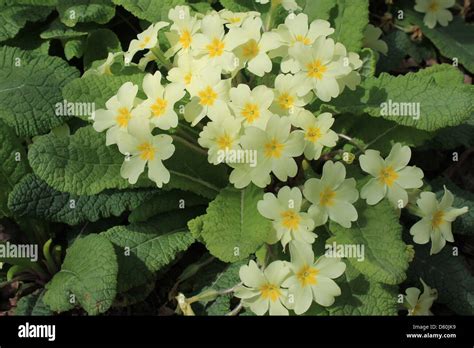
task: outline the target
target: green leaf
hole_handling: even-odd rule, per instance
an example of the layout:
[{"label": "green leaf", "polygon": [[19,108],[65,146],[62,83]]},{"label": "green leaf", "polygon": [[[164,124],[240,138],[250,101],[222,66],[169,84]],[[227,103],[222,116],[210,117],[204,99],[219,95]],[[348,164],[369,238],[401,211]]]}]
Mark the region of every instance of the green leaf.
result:
[{"label": "green leaf", "polygon": [[0,216],[11,216],[7,206],[8,196],[14,187],[30,170],[27,160],[26,153],[22,145],[21,140],[16,135],[13,130],[0,120]]},{"label": "green leaf", "polygon": [[369,4],[369,0],[337,0],[337,17],[334,19],[335,31],[332,35],[335,41],[342,43],[348,49],[346,50],[356,52],[361,49],[364,36],[364,30],[369,22],[368,16],[369,12],[368,10]]},{"label": "green leaf", "polygon": [[80,304],[89,315],[95,315],[106,312],[111,305],[116,295],[118,267],[117,258],[112,243],[105,236],[92,234],[80,239],[77,239],[67,251],[65,259],[60,270],[46,286],[46,292],[43,299],[46,304],[55,312],[61,312],[69,310],[74,307],[74,303],[71,303],[71,294],[75,299],[75,303]]},{"label": "green leaf", "polygon": [[154,277],[154,273],[173,262],[179,253],[186,250],[194,242],[194,238],[186,229],[186,219],[190,218],[195,212],[188,209],[188,211],[179,211],[162,215],[158,218],[152,221],[146,223],[134,224],[126,226],[117,226],[112,228],[101,234],[114,244],[118,259],[119,266],[118,283],[118,293],[126,292],[132,289],[145,284]]},{"label": "green leaf", "polygon": [[44,39],[66,39],[75,38],[88,35],[88,30],[82,30],[78,28],[71,28],[65,25],[57,19],[51,23],[49,27],[40,34],[40,37]]},{"label": "green leaf", "polygon": [[461,16],[455,16],[448,26],[437,26],[433,29],[426,27],[423,22],[423,15],[409,9],[407,8],[404,20],[399,22],[403,25],[409,23],[414,24],[420,27],[424,35],[429,38],[440,51],[440,53],[444,56],[452,59],[457,58],[459,63],[472,73],[474,73],[474,37],[472,33],[474,29],[474,25],[465,23]]},{"label": "green leaf", "polygon": [[454,127],[449,127],[442,129],[438,131],[430,144],[432,148],[453,149],[460,146],[464,146],[468,148],[474,146],[474,137],[471,135],[474,134],[474,113],[467,121],[467,122]]},{"label": "green leaf", "polygon": [[53,315],[53,313],[43,301],[44,291],[39,291],[41,292],[36,292],[20,298],[20,300],[18,301],[14,311],[14,315],[19,316],[49,316]]},{"label": "green leaf", "polygon": [[85,38],[78,37],[80,38],[74,38],[66,40],[65,39],[64,46],[64,50],[65,56],[67,60],[70,60],[74,58],[81,58],[83,55],[86,42]]},{"label": "green leaf", "polygon": [[107,58],[109,52],[121,52],[122,48],[120,42],[118,38],[114,32],[108,29],[99,29],[91,32],[87,38],[84,50],[84,66],[89,67],[94,61],[103,59]]},{"label": "green leaf", "polygon": [[220,0],[221,5],[232,12],[242,12],[255,11],[257,3],[253,0]]},{"label": "green leaf", "polygon": [[392,147],[396,143],[401,143],[408,146],[414,147],[419,146],[432,137],[432,133],[407,126],[403,126],[391,121],[380,118],[374,118],[367,122],[367,115],[351,115],[345,114],[337,117],[337,121],[334,128],[337,132],[346,134],[353,138],[361,141],[365,145],[369,145],[370,149],[378,150],[384,155],[388,155]]},{"label": "green leaf", "polygon": [[378,53],[373,50],[369,48],[363,48],[360,53],[360,59],[361,59],[363,63],[360,69],[359,68],[359,72],[362,78],[372,77],[375,75]]},{"label": "green leaf", "polygon": [[32,136],[44,133],[64,123],[67,118],[55,114],[54,104],[62,101],[61,89],[67,81],[78,76],[78,71],[59,58],[55,57],[35,55],[21,49],[4,46],[0,48],[0,91],[3,95],[0,99],[0,116],[9,126],[13,127],[19,136]]},{"label": "green leaf", "polygon": [[221,191],[214,201],[210,203],[203,221],[202,231],[200,235],[211,254],[225,262],[233,262],[247,258],[250,254],[254,253],[268,238],[272,230],[272,226],[269,220],[260,215],[257,209],[257,202],[263,198],[263,190],[251,185],[244,189],[238,190],[230,187]]},{"label": "green leaf", "polygon": [[185,5],[187,1],[183,0],[160,0],[159,5],[153,0],[112,0],[116,5],[120,5],[137,17],[146,20],[150,22],[156,22],[161,20],[168,21],[168,13],[170,9],[178,5]]},{"label": "green leaf", "polygon": [[78,23],[89,22],[95,22],[101,24],[107,23],[115,14],[115,7],[111,1],[112,0],[62,0],[58,2],[57,9],[61,21],[67,26],[72,27]]},{"label": "green leaf", "polygon": [[141,85],[144,75],[142,72],[137,74],[127,75],[89,75],[75,79],[66,84],[63,89],[62,92],[64,99],[70,102],[94,103],[96,109],[104,108],[107,100],[116,94],[118,90],[124,83],[129,82],[136,84]]},{"label": "green leaf", "polygon": [[128,219],[130,223],[143,222],[156,215],[162,213],[200,205],[207,205],[208,200],[200,196],[188,192],[176,190],[172,190],[168,192],[160,192],[149,199],[144,201],[138,206],[134,208]]},{"label": "green leaf", "polygon": [[19,2],[1,0],[0,3],[0,41],[4,41],[10,38],[12,38],[25,26],[26,22],[32,22],[44,19],[50,14],[53,9],[52,7],[44,6],[32,6],[20,4]]},{"label": "green leaf", "polygon": [[50,134],[37,138],[31,147],[28,156],[30,164],[35,174],[53,188],[59,191],[80,195],[92,195],[111,188],[125,188],[129,186],[128,182],[120,176],[120,170],[123,160],[123,155],[114,147],[105,145],[105,134],[96,132],[90,125],[79,129],[75,134],[69,137],[60,137]]},{"label": "green leaf", "polygon": [[307,0],[303,12],[308,15],[309,19],[309,23],[316,19],[328,20],[336,14],[332,15],[330,13],[334,13],[336,9],[336,0],[320,0],[316,1],[312,0]]},{"label": "green leaf", "polygon": [[331,306],[327,308],[329,315],[361,315],[365,316],[374,315],[397,315],[397,287],[384,284],[378,283],[370,277],[365,277],[349,264],[346,269],[345,276],[338,280],[338,284],[341,289],[341,296],[336,297],[335,303]]},{"label": "green leaf", "polygon": [[456,218],[452,226],[452,231],[457,234],[474,236],[474,194],[468,191],[462,189],[448,179],[443,178],[439,178],[431,182],[432,189],[437,195],[439,199],[444,195],[444,186],[453,193],[454,197],[453,207],[460,208],[466,206],[469,208],[468,212]]},{"label": "green leaf", "polygon": [[430,245],[418,246],[415,246],[415,258],[411,265],[409,275],[411,283],[418,284],[421,277],[430,287],[438,290],[438,298],[437,302],[445,304],[459,315],[474,315],[474,280],[468,268],[466,261],[462,255],[453,254],[453,249],[448,245],[436,255],[429,255]]},{"label": "green leaf", "polygon": [[363,247],[363,259],[356,256],[347,258],[351,265],[364,275],[374,281],[381,282],[387,284],[398,284],[405,280],[409,256],[406,250],[406,245],[402,239],[402,227],[399,223],[397,213],[388,201],[384,200],[374,206],[367,206],[362,200],[355,204],[359,216],[357,221],[353,223],[351,228],[344,228],[338,224],[333,222],[330,223],[330,229],[334,235],[326,242],[329,244],[335,243],[341,247],[345,245],[351,247]]},{"label": "green leaf", "polygon": [[[432,131],[445,127],[458,125],[467,120],[474,111],[473,96],[474,86],[451,82],[460,78],[460,71],[449,65],[443,65],[436,68],[428,68],[416,73],[410,73],[396,77],[383,73],[377,78],[373,77],[365,79],[355,91],[346,90],[343,94],[330,103],[322,105],[321,111],[331,111],[337,113],[348,113],[361,114],[366,113],[374,117],[381,117],[405,126],[411,126],[421,130]],[[384,105],[390,100],[397,103],[415,103],[410,105],[414,106],[419,105],[420,116],[417,120],[414,115],[408,116],[380,115]]]},{"label": "green leaf", "polygon": [[102,218],[113,216],[119,216],[125,211],[134,209],[153,195],[157,191],[151,191],[147,189],[127,190],[108,190],[92,196],[80,196],[58,191],[52,188],[34,174],[30,174],[23,178],[23,180],[16,185],[9,197],[9,208],[18,216],[24,216],[35,217],[56,222],[66,223],[70,225],[74,225],[86,221],[94,222]]}]

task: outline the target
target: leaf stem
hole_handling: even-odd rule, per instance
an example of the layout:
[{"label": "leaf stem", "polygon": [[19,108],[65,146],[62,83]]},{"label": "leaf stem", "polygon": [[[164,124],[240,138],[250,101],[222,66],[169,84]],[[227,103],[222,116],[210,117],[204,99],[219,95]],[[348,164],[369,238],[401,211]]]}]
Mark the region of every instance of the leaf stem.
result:
[{"label": "leaf stem", "polygon": [[197,145],[194,144],[180,136],[175,134],[176,135],[172,135],[173,140],[180,143],[193,150],[194,151],[195,151],[206,156],[208,155],[206,150],[205,150]]},{"label": "leaf stem", "polygon": [[162,51],[159,46],[157,46],[153,48],[152,47],[151,51],[155,57],[156,57],[163,67],[165,67],[168,71],[173,67],[171,63],[169,61],[164,55]]}]

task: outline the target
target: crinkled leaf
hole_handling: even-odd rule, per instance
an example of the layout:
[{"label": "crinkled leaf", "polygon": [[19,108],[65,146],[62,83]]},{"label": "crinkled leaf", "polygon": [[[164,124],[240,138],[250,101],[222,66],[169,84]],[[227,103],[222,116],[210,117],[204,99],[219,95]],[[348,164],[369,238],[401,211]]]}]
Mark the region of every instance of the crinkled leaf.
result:
[{"label": "crinkled leaf", "polygon": [[369,22],[368,16],[369,12],[368,10],[369,4],[369,0],[337,0],[337,14],[334,20],[334,25],[335,31],[332,35],[335,41],[343,44],[347,50],[356,52],[361,49],[364,36],[364,30]]},{"label": "crinkled leaf", "polygon": [[419,278],[422,278],[430,287],[438,290],[438,298],[437,302],[445,304],[459,315],[474,315],[474,278],[468,268],[466,261],[462,255],[453,252],[453,248],[447,244],[438,254],[430,255],[430,245],[415,246],[415,258],[411,265],[409,275],[412,284],[419,284]]},{"label": "crinkled leaf", "polygon": [[21,136],[31,136],[45,133],[51,129],[64,123],[67,118],[55,114],[55,103],[62,101],[61,89],[69,80],[78,76],[77,70],[69,65],[61,59],[56,57],[34,55],[21,49],[4,46],[0,48],[0,90],[2,94],[0,101],[0,118],[15,129],[16,133]]},{"label": "crinkled leaf", "polygon": [[195,240],[186,228],[186,219],[191,217],[195,211],[188,210],[164,214],[155,220],[144,223],[134,224],[126,226],[116,226],[101,234],[113,243],[118,257],[119,266],[118,287],[118,292],[124,292],[147,283],[153,277],[155,272],[168,265],[174,261],[179,253],[186,250]]},{"label": "crinkled leaf", "polygon": [[23,297],[18,301],[14,311],[14,315],[19,316],[50,316],[54,314],[43,301],[44,291],[39,291],[41,292],[36,292]]},{"label": "crinkled leaf", "polygon": [[200,205],[206,205],[209,201],[202,197],[189,192],[174,190],[167,192],[161,192],[144,201],[132,211],[128,218],[130,223],[143,222],[158,214],[170,211],[177,210]]},{"label": "crinkled leaf", "polygon": [[31,21],[31,22],[41,20],[47,17],[53,9],[53,7],[43,6],[30,6],[26,4],[24,5],[17,2],[1,0],[0,3],[0,41],[4,41],[10,38],[12,38],[25,26],[26,22]]},{"label": "crinkled leaf", "polygon": [[78,23],[87,22],[95,22],[101,24],[107,23],[115,14],[115,7],[111,0],[62,0],[58,2],[57,9],[61,21],[67,26],[72,27]]},{"label": "crinkled leaf", "polygon": [[203,221],[202,231],[200,235],[211,254],[223,261],[228,262],[233,262],[244,259],[257,250],[268,238],[272,230],[272,226],[269,220],[260,215],[257,209],[257,202],[263,198],[263,190],[251,185],[244,189],[240,190],[232,188],[223,189],[216,198],[215,200],[210,203]]},{"label": "crinkled leaf", "polygon": [[107,58],[109,52],[121,52],[122,50],[120,42],[118,38],[114,32],[108,29],[99,29],[93,31],[88,35],[86,43],[84,49],[84,65],[87,67],[91,65],[94,61],[103,59]]},{"label": "crinkled leaf", "polygon": [[8,196],[14,187],[30,170],[27,160],[26,153],[21,143],[21,139],[18,138],[13,130],[0,120],[0,215],[10,216],[9,210],[7,206]]},{"label": "crinkled leaf", "polygon": [[120,5],[137,17],[146,20],[150,22],[156,22],[161,20],[168,21],[168,13],[170,9],[178,5],[185,5],[186,1],[184,0],[160,0],[159,4],[153,0],[112,0],[116,5]]},{"label": "crinkled leaf", "polygon": [[118,216],[125,211],[134,209],[153,195],[157,191],[151,191],[147,189],[125,190],[109,190],[90,196],[80,196],[58,191],[52,188],[34,174],[29,174],[22,181],[15,186],[13,191],[9,197],[9,207],[16,215],[34,217],[52,221],[66,223],[70,225],[75,225],[85,221],[89,221],[93,222],[105,217],[114,216]]},{"label": "crinkled leaf", "polygon": [[397,287],[379,283],[372,279],[374,278],[366,277],[349,264],[346,270],[345,275],[338,280],[338,284],[341,289],[341,295],[337,297],[334,304],[326,309],[330,315],[397,315],[397,293],[398,295]]},{"label": "crinkled leaf", "polygon": [[336,0],[319,0],[317,1],[307,0],[304,8],[303,12],[308,15],[310,22],[316,19],[329,20],[333,12],[335,16],[336,4]]},{"label": "crinkled leaf", "polygon": [[474,73],[474,35],[472,35],[474,29],[474,25],[466,23],[461,16],[455,16],[448,26],[437,25],[433,30],[425,26],[423,22],[423,15],[407,8],[404,20],[400,22],[403,26],[409,23],[418,25],[421,29],[424,35],[429,38],[440,51],[443,56],[453,59],[457,58],[458,63],[462,64],[464,67],[472,73]]},{"label": "crinkled leaf", "polygon": [[402,227],[399,223],[397,214],[394,209],[388,201],[384,199],[375,206],[367,206],[362,200],[355,204],[358,212],[358,220],[352,224],[352,228],[345,228],[334,222],[330,222],[330,229],[334,235],[327,242],[329,245],[335,242],[337,246],[359,247],[363,247],[363,259],[358,255],[353,255],[347,258],[352,266],[364,275],[374,281],[390,284],[398,284],[405,280],[409,257],[406,245],[402,239]]},{"label": "crinkled leaf", "polygon": [[[469,118],[474,109],[473,96],[474,86],[461,83],[455,84],[446,82],[460,79],[460,71],[450,65],[445,65],[435,68],[428,68],[416,73],[410,73],[396,77],[383,73],[378,77],[366,78],[355,91],[345,90],[343,94],[330,103],[322,105],[322,110],[340,113],[352,113],[359,114],[366,113],[374,117],[381,117],[406,126],[411,126],[422,130],[433,131],[444,127],[457,125]],[[405,116],[381,115],[382,107],[389,101],[399,103],[420,103],[411,105],[419,105],[420,117],[415,120],[415,115]]]},{"label": "crinkled leaf", "polygon": [[[117,260],[113,245],[108,239],[101,235],[92,234],[83,238],[77,239],[67,251],[65,259],[60,270],[46,286],[46,291],[43,300],[53,311],[58,312],[66,311],[72,309],[77,303],[90,315],[95,315],[106,312],[111,305],[116,295],[118,267]],[[75,299],[75,303],[71,303],[71,295]]]}]

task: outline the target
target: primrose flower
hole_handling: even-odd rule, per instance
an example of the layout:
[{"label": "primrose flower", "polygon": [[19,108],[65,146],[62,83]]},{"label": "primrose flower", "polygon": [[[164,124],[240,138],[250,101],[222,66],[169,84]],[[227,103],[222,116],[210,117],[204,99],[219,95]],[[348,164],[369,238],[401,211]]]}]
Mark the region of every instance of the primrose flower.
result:
[{"label": "primrose flower", "polygon": [[288,308],[293,309],[298,315],[306,312],[312,304],[313,300],[320,305],[327,307],[332,305],[335,301],[335,297],[341,295],[341,290],[333,279],[340,277],[344,272],[346,268],[346,264],[339,258],[330,258],[323,255],[315,261],[315,257],[311,245],[297,241],[292,241],[290,245],[291,263],[287,264],[292,274],[283,282],[283,287],[288,287],[289,299],[292,294],[294,299]]},{"label": "primrose flower", "polygon": [[427,244],[431,238],[431,247],[430,254],[435,254],[442,250],[447,241],[454,242],[454,239],[451,228],[452,222],[459,216],[466,213],[469,207],[457,208],[452,207],[454,199],[454,195],[444,186],[444,194],[440,202],[436,199],[436,195],[431,192],[422,192],[419,199],[417,201],[417,205],[420,210],[420,214],[422,219],[411,227],[410,232],[413,237],[414,242],[418,244]]},{"label": "primrose flower", "polygon": [[242,26],[247,39],[245,44],[239,46],[236,52],[237,57],[239,58],[240,66],[247,66],[247,69],[252,73],[260,77],[272,70],[272,63],[270,58],[267,53],[268,52],[281,46],[279,35],[273,32],[266,32],[261,35],[262,21],[260,17],[257,17],[252,19],[247,19]]},{"label": "primrose flower", "polygon": [[128,51],[124,55],[126,63],[131,61],[136,53],[141,50],[154,48],[158,43],[158,34],[159,30],[169,25],[168,23],[161,21],[151,25],[143,32],[137,35],[137,39],[131,40]]},{"label": "primrose flower", "polygon": [[182,84],[191,95],[197,95],[198,91],[201,86],[202,81],[209,72],[213,76],[219,74],[219,70],[207,64],[209,63],[204,59],[195,59],[189,54],[184,54],[176,56],[175,61],[176,66],[170,69],[166,78],[171,82]]},{"label": "primrose flower", "polygon": [[301,86],[297,93],[302,96],[313,90],[318,98],[324,101],[328,101],[332,98],[336,97],[340,94],[340,90],[337,79],[350,73],[351,68],[343,63],[344,59],[334,59],[335,47],[335,42],[331,39],[327,39],[323,37],[319,37],[315,41],[312,46],[296,45],[289,48],[289,52],[298,62],[302,70],[295,75],[301,79]]},{"label": "primrose flower", "polygon": [[224,72],[232,72],[238,67],[233,50],[238,46],[244,43],[246,38],[241,28],[231,28],[226,35],[224,28],[224,23],[218,14],[212,14],[204,17],[202,21],[201,28],[202,33],[196,34],[193,40],[192,47],[193,54],[198,58],[204,58],[208,60],[208,64],[223,69]]},{"label": "primrose flower", "polygon": [[243,121],[244,126],[252,126],[264,129],[272,114],[268,109],[272,103],[274,96],[273,91],[268,87],[261,85],[256,87],[252,90],[250,90],[249,86],[244,84],[239,84],[237,87],[231,88],[229,93],[231,101],[230,101],[229,105],[238,119]]},{"label": "primrose flower", "polygon": [[416,0],[416,4],[414,8],[416,12],[426,13],[423,20],[428,28],[432,29],[436,26],[437,22],[446,27],[453,18],[452,13],[446,9],[454,6],[456,0]]},{"label": "primrose flower", "polygon": [[385,55],[387,55],[388,51],[388,47],[386,43],[382,40],[381,41],[380,37],[383,33],[381,29],[372,25],[373,24],[368,24],[365,29],[364,34],[364,39],[363,43],[364,47],[367,47],[375,50],[380,52]]},{"label": "primrose flower", "polygon": [[406,289],[405,304],[408,308],[408,316],[428,316],[433,315],[430,309],[433,303],[437,298],[438,294],[436,289],[432,289],[420,278],[422,284],[424,289],[420,297],[421,292],[418,288],[412,287]]},{"label": "primrose flower", "polygon": [[106,109],[100,109],[95,111],[95,114],[93,127],[96,131],[101,132],[107,129],[106,136],[106,145],[108,146],[117,143],[117,137],[122,132],[126,132],[131,119],[141,115],[140,110],[134,108],[135,100],[138,90],[138,86],[131,83],[131,82],[127,82],[119,88],[117,95],[110,98],[106,103]]},{"label": "primrose flower", "polygon": [[290,55],[288,55],[288,48],[293,46],[299,43],[310,47],[318,37],[323,37],[325,38],[333,33],[334,29],[330,27],[330,23],[323,20],[314,20],[308,27],[308,15],[301,13],[297,15],[291,14],[285,19],[285,23],[279,26],[276,31],[280,37],[280,39],[283,43],[283,46],[275,52],[279,56],[283,57],[281,64],[281,70],[285,73],[289,72],[294,73],[298,72],[300,69],[299,63]]},{"label": "primrose flower", "polygon": [[208,154],[208,161],[211,163],[217,165],[223,161],[219,158],[219,151],[236,150],[240,149],[239,141],[241,126],[241,121],[235,119],[231,114],[219,116],[216,120],[207,123],[203,130],[199,135],[198,143],[203,147],[209,149]]},{"label": "primrose flower", "polygon": [[270,173],[273,172],[278,179],[284,182],[290,177],[294,177],[297,173],[297,165],[293,157],[300,156],[303,152],[304,142],[302,133],[290,132],[291,125],[288,117],[280,117],[274,114],[267,123],[265,130],[255,127],[249,127],[245,129],[245,133],[241,138],[241,145],[244,150],[252,151],[256,151],[257,163],[255,167],[252,167],[248,164],[231,164],[235,168],[229,177],[230,182],[234,184],[236,188],[241,188],[246,186],[251,182],[260,187],[264,187],[269,184],[271,180]]},{"label": "primrose flower", "polygon": [[244,285],[237,288],[235,292],[235,296],[242,299],[242,303],[245,307],[249,307],[251,311],[258,315],[263,315],[268,311],[270,315],[289,315],[288,311],[285,307],[288,301],[287,294],[288,290],[281,287],[282,283],[288,275],[289,271],[287,267],[283,261],[275,261],[271,263],[262,272],[258,267],[255,261],[251,260],[248,265],[245,265],[240,268],[239,275]]},{"label": "primrose flower", "polygon": [[411,157],[411,149],[407,146],[403,146],[397,142],[392,148],[390,153],[386,159],[382,159],[379,151],[371,150],[366,150],[364,155],[359,156],[359,160],[362,170],[368,173],[374,177],[361,189],[361,197],[367,200],[367,204],[374,205],[387,196],[389,201],[396,207],[401,208],[405,207],[408,202],[408,195],[406,189],[420,188],[423,184],[423,171],[415,166],[407,166]]},{"label": "primrose flower", "polygon": [[212,120],[216,118],[220,115],[230,113],[227,104],[229,97],[230,79],[225,80],[221,80],[220,72],[218,70],[208,69],[199,81],[197,85],[199,86],[195,95],[192,95],[191,101],[185,106],[184,115],[185,119],[193,126],[207,116]]},{"label": "primrose flower", "polygon": [[169,10],[168,18],[174,23],[170,26],[170,31],[165,33],[167,38],[170,43],[171,47],[165,54],[166,57],[170,57],[178,52],[182,53],[183,52],[187,53],[190,50],[193,38],[200,28],[201,21],[190,15],[190,8],[187,6],[177,6]]},{"label": "primrose flower", "polygon": [[298,114],[294,116],[293,124],[297,127],[302,128],[304,133],[305,144],[304,155],[309,160],[315,160],[320,158],[323,147],[334,147],[338,139],[338,135],[334,131],[330,129],[334,123],[334,119],[330,113],[323,113],[316,117],[308,110],[303,109]]},{"label": "primrose flower", "polygon": [[265,193],[262,200],[258,201],[257,208],[261,215],[268,219],[273,220],[273,226],[276,232],[276,240],[281,240],[284,249],[291,240],[298,240],[307,243],[312,244],[317,236],[313,231],[314,227],[314,223],[312,219],[307,213],[301,212],[302,198],[301,191],[296,187],[292,188],[285,186],[278,191],[278,197],[271,193]]},{"label": "primrose flower", "polygon": [[152,136],[148,119],[141,117],[131,121],[129,126],[128,133],[124,133],[120,134],[117,144],[120,152],[127,156],[122,165],[121,170],[121,176],[129,181],[130,184],[135,184],[147,164],[148,166],[148,176],[160,188],[170,180],[170,173],[161,162],[171,157],[175,150],[171,136],[163,134]]},{"label": "primrose flower", "polygon": [[274,87],[275,98],[271,107],[270,108],[271,111],[280,115],[285,116],[289,115],[291,120],[293,121],[294,115],[298,114],[300,110],[302,110],[304,106],[310,102],[313,96],[309,93],[303,97],[299,96],[296,92],[300,84],[299,79],[290,74],[279,74],[275,80],[275,89]]},{"label": "primrose flower", "polygon": [[362,61],[357,53],[351,52],[347,53],[345,46],[340,43],[335,43],[334,58],[336,60],[342,60],[344,66],[345,64],[349,69],[349,73],[338,77],[337,82],[339,86],[339,95],[343,92],[346,86],[351,90],[355,90],[361,81],[361,77],[358,71],[355,70],[359,69],[363,63]]},{"label": "primrose flower", "polygon": [[178,123],[178,117],[174,109],[174,104],[181,99],[182,99],[185,94],[182,84],[172,83],[165,86],[165,87],[161,85],[161,73],[157,70],[154,75],[148,74],[143,78],[143,88],[148,99],[141,103],[138,107],[138,109],[143,110],[143,113],[150,117],[150,122],[155,126],[161,129],[166,130],[177,127]]},{"label": "primrose flower", "polygon": [[224,9],[218,12],[218,13],[221,19],[223,19],[226,24],[225,25],[226,27],[230,29],[231,28],[240,27],[247,18],[254,18],[261,15],[260,14],[260,13],[255,11],[241,12],[234,12]]},{"label": "primrose flower", "polygon": [[304,185],[303,194],[312,204],[307,212],[313,217],[316,226],[320,226],[326,223],[328,218],[346,228],[350,228],[352,222],[357,220],[358,215],[353,203],[357,201],[359,195],[356,186],[355,178],[345,179],[346,174],[346,170],[343,164],[339,162],[326,161],[323,167],[321,179],[312,178],[306,181]]}]

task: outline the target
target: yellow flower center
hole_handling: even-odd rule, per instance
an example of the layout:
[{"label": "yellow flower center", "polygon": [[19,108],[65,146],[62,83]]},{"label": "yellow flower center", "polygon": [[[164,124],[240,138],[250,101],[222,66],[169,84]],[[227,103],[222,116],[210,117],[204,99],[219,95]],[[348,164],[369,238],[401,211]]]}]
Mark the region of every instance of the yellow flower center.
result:
[{"label": "yellow flower center", "polygon": [[275,139],[274,139],[269,142],[265,144],[265,148],[264,153],[267,158],[280,158],[282,154],[282,152],[284,148],[284,144],[280,143]]},{"label": "yellow flower center", "polygon": [[199,103],[203,106],[212,106],[214,103],[218,95],[217,94],[213,89],[211,86],[208,86],[202,90],[198,93],[198,95],[200,99]]},{"label": "yellow flower center", "polygon": [[290,93],[285,92],[281,94],[280,94],[277,101],[279,105],[282,109],[290,109],[294,104],[294,97],[289,94]]},{"label": "yellow flower center", "polygon": [[438,11],[440,7],[438,3],[436,1],[432,1],[429,6],[428,9],[429,12],[436,12]]},{"label": "yellow flower center", "polygon": [[154,104],[151,105],[151,109],[153,114],[153,117],[159,117],[165,113],[167,106],[168,102],[165,100],[161,98],[157,98]]},{"label": "yellow flower center", "polygon": [[243,56],[248,59],[251,59],[257,56],[259,52],[259,47],[256,41],[252,39],[243,47]]},{"label": "yellow flower center", "polygon": [[333,190],[329,188],[325,188],[324,190],[320,192],[320,205],[325,206],[331,206],[334,204],[334,200],[336,195],[336,192]]},{"label": "yellow flower center", "polygon": [[305,287],[309,285],[315,285],[317,282],[317,276],[319,272],[319,270],[315,268],[305,265],[296,275],[296,276],[302,287]]},{"label": "yellow flower center", "polygon": [[128,126],[129,120],[131,119],[131,115],[129,109],[125,107],[123,107],[118,109],[118,113],[116,117],[116,122],[119,126],[123,128]]},{"label": "yellow flower center", "polygon": [[188,72],[184,77],[184,79],[185,85],[189,85],[191,83],[192,79],[192,72]]},{"label": "yellow flower center", "polygon": [[297,35],[295,38],[295,41],[298,42],[303,43],[305,45],[310,45],[311,43],[310,39],[305,36],[301,35]]},{"label": "yellow flower center", "polygon": [[151,41],[151,37],[149,36],[145,36],[139,46],[141,47],[139,48],[143,48]]},{"label": "yellow flower center", "polygon": [[186,29],[184,30],[183,30],[179,39],[179,41],[182,46],[182,47],[186,49],[190,47],[192,41],[192,37],[190,32]]},{"label": "yellow flower center", "polygon": [[239,17],[231,17],[230,19],[229,17],[229,22],[233,24],[239,23],[241,20],[241,18]]},{"label": "yellow flower center", "polygon": [[291,210],[288,210],[283,212],[279,215],[282,217],[282,225],[286,228],[291,230],[295,230],[298,229],[301,218],[299,214]]},{"label": "yellow flower center", "polygon": [[156,151],[156,148],[152,147],[154,146],[148,142],[144,142],[138,146],[138,150],[140,154],[141,155],[139,155],[142,160],[147,160],[149,161],[154,159]]},{"label": "yellow flower center", "polygon": [[206,46],[208,53],[211,58],[220,56],[223,54],[225,45],[223,41],[219,40],[218,38],[214,38],[211,42],[211,43]]},{"label": "yellow flower center", "polygon": [[437,228],[444,222],[444,218],[445,214],[444,211],[440,210],[437,210],[433,216],[432,221],[432,226],[433,228]]},{"label": "yellow flower center", "polygon": [[305,134],[305,139],[309,140],[309,141],[314,143],[320,139],[322,135],[319,127],[311,126],[307,129],[307,130]]},{"label": "yellow flower center", "polygon": [[315,78],[319,80],[323,78],[323,74],[327,71],[327,67],[321,63],[319,59],[307,64],[307,76],[311,78]]},{"label": "yellow flower center", "polygon": [[241,113],[243,117],[247,120],[248,123],[253,123],[260,115],[260,113],[259,108],[257,104],[249,103],[247,103],[243,109]]},{"label": "yellow flower center", "polygon": [[378,178],[381,183],[385,184],[390,187],[392,186],[395,181],[399,176],[391,166],[387,166],[389,167],[386,167],[381,170]]},{"label": "yellow flower center", "polygon": [[225,134],[217,138],[217,141],[216,141],[219,148],[219,149],[224,150],[231,147],[233,143],[233,139],[228,134],[224,133]]},{"label": "yellow flower center", "polygon": [[278,286],[268,283],[260,287],[260,291],[262,299],[269,299],[273,302],[277,301],[280,297],[281,296],[281,292]]}]

